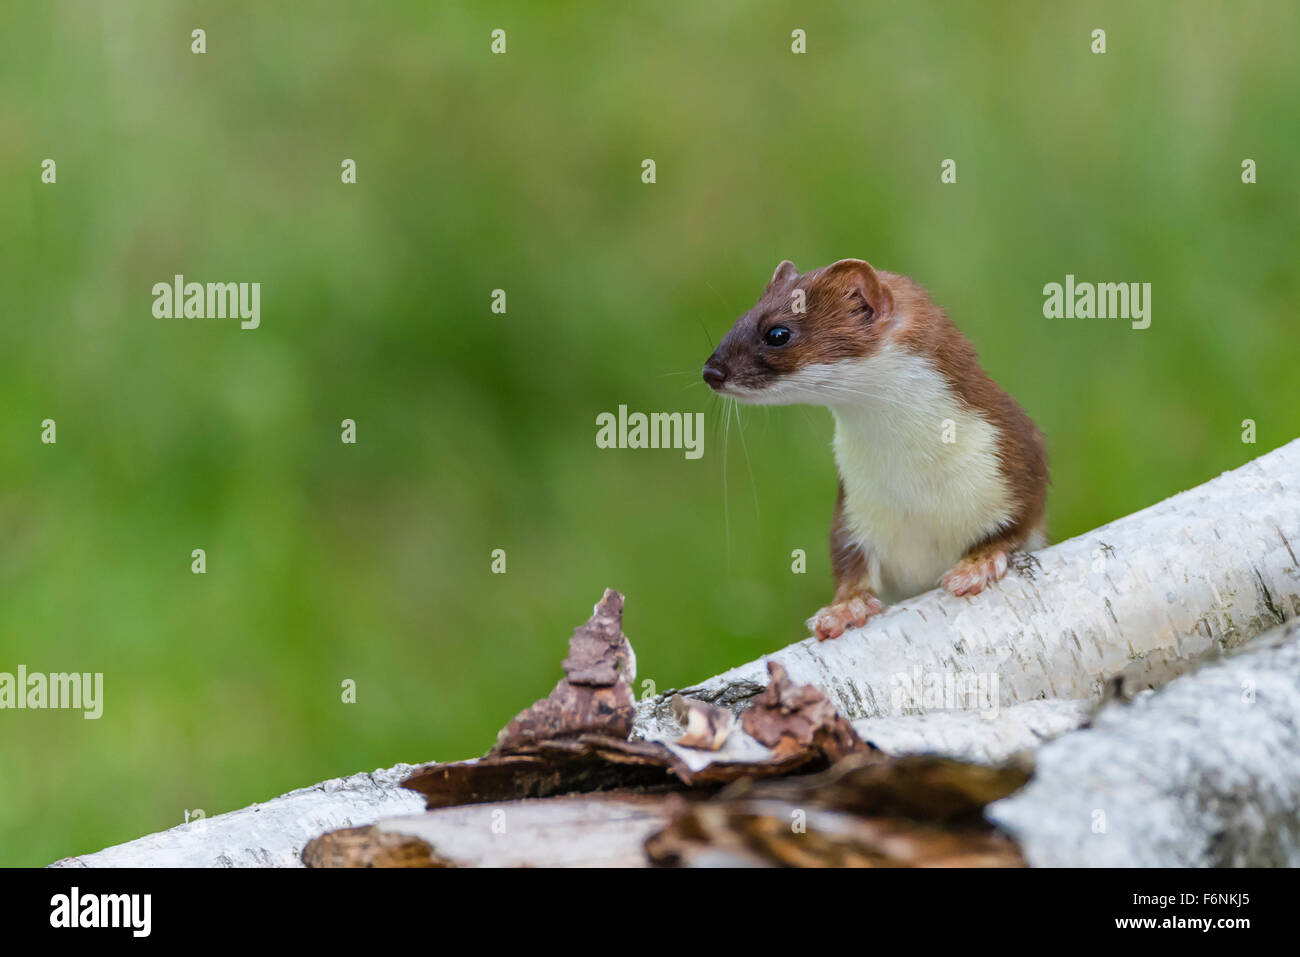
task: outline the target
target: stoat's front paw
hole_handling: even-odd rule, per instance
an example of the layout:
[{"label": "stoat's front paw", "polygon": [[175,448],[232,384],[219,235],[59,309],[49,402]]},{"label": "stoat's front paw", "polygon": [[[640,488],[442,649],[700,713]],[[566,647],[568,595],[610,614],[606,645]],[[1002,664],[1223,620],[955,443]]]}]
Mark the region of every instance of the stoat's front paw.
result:
[{"label": "stoat's front paw", "polygon": [[840,637],[847,628],[863,626],[870,617],[884,611],[884,605],[875,597],[862,598],[857,597],[846,601],[832,604],[821,609],[806,622],[819,641]]},{"label": "stoat's front paw", "polygon": [[973,595],[980,593],[986,585],[1000,580],[1007,573],[1009,553],[1005,551],[995,551],[962,558],[956,565],[943,576],[942,583],[944,588],[956,596]]}]

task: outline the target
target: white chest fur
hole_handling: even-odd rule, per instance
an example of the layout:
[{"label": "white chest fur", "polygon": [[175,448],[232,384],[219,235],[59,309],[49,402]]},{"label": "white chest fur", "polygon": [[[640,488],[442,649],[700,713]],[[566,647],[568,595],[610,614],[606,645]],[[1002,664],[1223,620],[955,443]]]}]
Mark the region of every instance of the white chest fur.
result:
[{"label": "white chest fur", "polygon": [[817,374],[836,421],[834,452],[844,489],[846,526],[868,555],[873,587],[888,602],[929,590],[969,547],[1010,519],[1010,492],[997,466],[997,430],[988,420],[964,404],[928,360],[888,345],[870,358],[827,365]]}]

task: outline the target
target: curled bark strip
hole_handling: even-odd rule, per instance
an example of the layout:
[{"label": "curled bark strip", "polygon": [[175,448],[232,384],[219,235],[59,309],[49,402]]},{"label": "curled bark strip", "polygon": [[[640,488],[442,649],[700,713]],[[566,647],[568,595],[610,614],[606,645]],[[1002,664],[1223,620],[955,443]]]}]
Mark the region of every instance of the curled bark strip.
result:
[{"label": "curled bark strip", "polygon": [[779,775],[826,766],[824,756],[815,749],[793,750],[778,754],[758,744],[745,760],[691,760],[687,757],[710,753],[669,746],[660,742],[624,741],[597,735],[585,735],[574,738],[545,742],[507,754],[491,754],[475,761],[430,765],[420,769],[402,784],[425,795],[427,808],[627,788],[656,789],[717,785],[746,777]]}]

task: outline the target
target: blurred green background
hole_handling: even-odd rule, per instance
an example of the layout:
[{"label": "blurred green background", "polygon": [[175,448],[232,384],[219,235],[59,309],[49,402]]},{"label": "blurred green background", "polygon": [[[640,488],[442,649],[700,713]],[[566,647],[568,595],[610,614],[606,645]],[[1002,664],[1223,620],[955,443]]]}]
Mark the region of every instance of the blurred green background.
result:
[{"label": "blurred green background", "polygon": [[[0,864],[42,864],[182,823],[186,808],[217,814],[323,779],[396,763],[479,755],[509,717],[553,687],[569,635],[607,585],[622,589],[641,674],[665,688],[699,679],[803,637],[803,621],[831,592],[825,542],[835,485],[829,412],[815,408],[743,409],[724,458],[721,406],[697,380],[702,360],[784,257],[807,269],[852,256],[919,278],[978,346],[987,368],[1041,423],[1053,457],[1052,538],[1071,537],[1239,465],[1300,433],[1300,390],[1295,389],[1300,211],[1300,20],[1292,3],[733,3],[154,3],[7,2],[0,17],[0,671],[104,671],[105,713],[0,711]],[[1136,333],[1124,321],[1044,320],[1042,286],[1065,277],[1153,283],[1153,325]],[[262,283],[262,325],[153,318],[151,286],[173,277]],[[595,416],[622,403],[634,410],[708,412],[705,452],[597,450]],[[489,32],[507,29],[508,53],[490,55]],[[508,574],[490,574],[491,549],[507,549]],[[340,443],[340,420],[357,420],[359,444]],[[1258,161],[1258,185],[1240,183],[1242,158]],[[791,574],[791,549],[808,550],[808,574]],[[1242,419],[1258,420],[1258,445],[1241,443]],[[940,184],[942,159],[957,160],[957,185]],[[489,312],[492,289],[507,290],[508,314]],[[39,182],[43,158],[57,160],[57,185]],[[357,160],[358,184],[340,183],[342,159]],[[57,420],[57,445],[39,443],[45,417]],[[207,30],[207,54],[189,52],[194,27]],[[189,571],[195,547],[207,549],[207,575]],[[807,54],[790,53],[792,29],[807,31]],[[1089,52],[1096,27],[1107,29],[1107,54]],[[657,161],[657,184],[641,183],[642,159]],[[340,702],[345,678],[357,681],[357,703]]]}]

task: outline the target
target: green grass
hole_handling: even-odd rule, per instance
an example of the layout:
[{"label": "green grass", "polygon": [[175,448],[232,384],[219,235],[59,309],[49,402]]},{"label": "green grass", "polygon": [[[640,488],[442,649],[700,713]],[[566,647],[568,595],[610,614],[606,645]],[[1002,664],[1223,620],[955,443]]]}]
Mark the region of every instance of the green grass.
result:
[{"label": "green grass", "polygon": [[[1047,434],[1055,476],[1048,513],[1054,539],[1075,535],[1235,467],[1300,433],[1300,393],[1295,389],[1300,131],[1299,19],[1292,4],[1103,3],[1086,10],[1036,3],[638,4],[410,3],[25,3],[0,10],[0,671],[104,671],[105,713],[97,722],[69,712],[0,711],[0,864],[40,864],[178,824],[188,808],[215,814],[321,779],[393,763],[478,755],[508,718],[554,685],[567,638],[608,584],[623,591],[641,673],[663,688],[701,678],[795,640],[830,588],[824,542],[835,488],[828,412],[801,408],[742,410],[745,448],[733,423],[724,474],[720,407],[696,380],[710,348],[785,257],[806,269],[851,256],[918,277],[976,343],[989,371],[1023,403]],[[262,327],[152,318],[150,287],[179,272],[199,281],[261,281]],[[706,455],[596,449],[595,416],[623,404],[640,411],[707,411]],[[1042,286],[1065,276],[1153,283],[1153,325],[1042,318]],[[508,54],[489,55],[489,32],[508,30]],[[808,550],[808,574],[790,574],[791,549]],[[358,445],[339,442],[341,419],[358,421]],[[1259,162],[1258,185],[1240,183],[1242,158]],[[958,184],[940,184],[940,160],[957,160]],[[489,312],[492,289],[508,290],[508,314]],[[38,442],[45,417],[58,420],[57,445]],[[194,547],[207,549],[208,574],[189,573]],[[1093,28],[1107,29],[1108,53],[1088,52]],[[358,184],[339,183],[345,156],[358,161]],[[43,158],[57,159],[58,184],[40,184]],[[793,28],[807,30],[808,54],[789,53]],[[207,29],[207,54],[188,52],[194,27]],[[489,573],[495,547],[508,550],[508,574]],[[1258,421],[1258,445],[1241,443],[1244,418]],[[640,183],[643,158],[656,159],[658,183]],[[357,681],[357,704],[340,703],[343,679]]]}]

